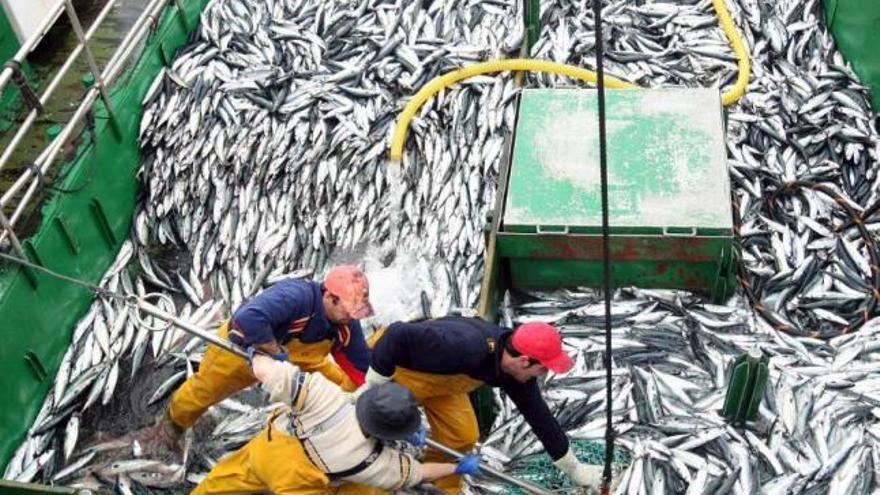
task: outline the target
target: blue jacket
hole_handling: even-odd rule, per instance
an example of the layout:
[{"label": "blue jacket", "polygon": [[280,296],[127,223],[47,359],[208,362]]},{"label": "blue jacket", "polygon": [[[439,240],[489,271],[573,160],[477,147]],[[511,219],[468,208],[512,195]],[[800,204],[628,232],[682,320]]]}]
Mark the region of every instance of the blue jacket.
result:
[{"label": "blue jacket", "polygon": [[[367,369],[370,357],[361,326],[356,319],[345,325],[336,325],[330,322],[325,314],[322,299],[321,283],[298,279],[286,279],[268,288],[247,301],[235,311],[230,325],[232,330],[236,330],[245,336],[241,344],[245,346],[262,344],[275,340],[284,346],[294,338],[306,344],[329,340],[334,342],[333,356],[337,363],[351,376],[349,367],[355,368],[360,376]],[[362,375],[360,380],[354,380],[362,384]]]},{"label": "blue jacket", "polygon": [[397,366],[417,371],[443,375],[464,374],[492,386],[501,388],[513,401],[553,459],[558,459],[567,453],[569,446],[567,437],[545,402],[535,379],[522,384],[500,369],[503,344],[513,331],[476,318],[447,317],[439,319],[410,323],[399,322],[392,324],[373,349],[371,367],[381,375],[392,376]]}]

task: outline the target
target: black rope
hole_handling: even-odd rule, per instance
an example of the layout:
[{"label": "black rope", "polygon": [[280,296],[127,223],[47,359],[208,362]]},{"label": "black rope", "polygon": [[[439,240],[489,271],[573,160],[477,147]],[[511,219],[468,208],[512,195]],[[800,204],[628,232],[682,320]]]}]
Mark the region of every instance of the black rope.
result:
[{"label": "black rope", "polygon": [[36,110],[38,114],[43,113],[43,107],[38,97],[28,82],[27,77],[21,69],[21,64],[17,61],[13,59],[8,61],[4,64],[4,68],[8,68],[12,70],[11,80],[19,90],[23,101],[27,104],[29,108]]},{"label": "black rope", "polygon": [[598,96],[599,140],[601,190],[602,218],[603,278],[603,286],[605,309],[605,345],[604,362],[606,374],[606,411],[605,454],[602,487],[602,493],[608,493],[611,484],[615,434],[612,415],[612,390],[611,357],[612,351],[611,338],[611,267],[610,262],[608,185],[607,162],[607,148],[603,42],[602,25],[601,0],[593,0],[593,8],[595,20],[596,54],[596,65]]},{"label": "black rope", "polygon": [[70,194],[78,192],[82,190],[92,183],[95,177],[98,159],[96,155],[89,163],[88,175],[85,180],[81,184],[67,188],[56,185],[62,183],[70,174],[75,168],[74,163],[87,153],[92,148],[97,149],[95,116],[93,111],[89,110],[86,114],[85,120],[86,124],[86,129],[89,135],[90,143],[84,145],[82,154],[76,156],[71,162],[66,172],[55,180],[54,183],[47,188],[52,191],[63,194]]}]

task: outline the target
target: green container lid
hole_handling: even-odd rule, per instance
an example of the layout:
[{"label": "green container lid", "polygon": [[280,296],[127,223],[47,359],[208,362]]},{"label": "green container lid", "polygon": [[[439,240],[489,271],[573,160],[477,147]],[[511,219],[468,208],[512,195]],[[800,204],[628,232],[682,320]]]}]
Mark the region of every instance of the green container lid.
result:
[{"label": "green container lid", "polygon": [[[652,230],[657,234],[684,235],[715,231],[730,232],[732,228],[729,181],[719,92],[715,89],[658,88],[607,91],[607,145],[610,215],[610,225],[619,233]],[[520,232],[566,232],[599,233],[601,224],[598,106],[596,91],[575,89],[531,89],[522,91],[504,218],[505,230]]]},{"label": "green container lid", "polygon": [[[733,219],[720,94],[716,88],[665,88],[655,89],[609,90],[606,94],[611,286],[667,287],[706,292],[719,302],[732,290]],[[527,89],[521,93],[510,161],[501,227],[497,238],[498,254],[507,260],[512,287],[550,288],[580,286],[599,287],[604,283],[598,108],[597,91],[580,89]]]}]

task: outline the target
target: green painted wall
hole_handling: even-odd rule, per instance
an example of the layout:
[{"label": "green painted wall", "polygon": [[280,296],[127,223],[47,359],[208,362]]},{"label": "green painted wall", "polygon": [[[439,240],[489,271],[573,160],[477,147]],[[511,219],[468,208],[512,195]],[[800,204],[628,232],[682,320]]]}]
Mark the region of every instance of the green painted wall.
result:
[{"label": "green painted wall", "polygon": [[874,110],[880,112],[880,50],[880,3],[876,0],[824,0],[827,23],[835,37],[838,47],[847,60],[851,63],[864,84],[872,88]]},{"label": "green painted wall", "polygon": [[[43,219],[40,230],[26,242],[32,260],[62,273],[97,283],[115,257],[118,250],[129,231],[138,188],[135,173],[141,161],[136,140],[142,112],[141,102],[152,80],[176,49],[185,43],[191,28],[197,25],[199,14],[209,0],[182,0],[183,13],[173,6],[168,7],[135,66],[118,81],[111,93],[121,132],[117,134],[108,123],[106,109],[97,104],[97,137],[95,142],[84,145],[63,184],[66,189],[88,183],[80,192],[53,196],[42,208]],[[4,262],[0,267],[0,333],[3,339],[0,349],[0,444],[0,466],[5,466],[24,437],[51,386],[75,323],[87,310],[93,299],[90,291]],[[36,370],[45,367],[45,376]],[[96,172],[90,179],[92,166]]]}]

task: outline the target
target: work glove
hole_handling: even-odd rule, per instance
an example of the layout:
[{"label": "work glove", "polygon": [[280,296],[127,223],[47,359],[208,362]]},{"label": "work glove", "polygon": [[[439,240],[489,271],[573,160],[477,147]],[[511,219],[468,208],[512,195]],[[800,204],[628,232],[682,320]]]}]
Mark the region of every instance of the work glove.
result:
[{"label": "work glove", "polygon": [[365,375],[365,383],[351,394],[351,402],[354,404],[357,400],[365,391],[374,386],[385,384],[391,381],[391,377],[387,377],[377,372],[371,367],[369,367]]},{"label": "work glove", "polygon": [[[253,362],[254,356],[259,352],[256,346],[251,345],[246,348],[245,352],[247,355],[247,360],[250,367],[253,368]],[[267,355],[275,360],[285,362],[289,360],[289,355],[286,350],[282,350],[281,352],[269,354]]]},{"label": "work glove", "polygon": [[418,448],[424,447],[426,445],[427,435],[427,429],[424,425],[420,425],[419,429],[411,434],[405,440],[412,445]]},{"label": "work glove", "polygon": [[247,347],[243,336],[238,334],[239,333],[234,333],[230,331],[227,338],[233,344],[239,347],[243,348]]},{"label": "work glove", "polygon": [[249,346],[245,348],[246,357],[248,364],[251,368],[253,368],[253,364],[254,358],[257,353],[257,350],[255,346]]},{"label": "work glove", "polygon": [[570,449],[562,458],[554,461],[554,465],[569,476],[574,486],[597,490],[601,489],[603,474],[603,466],[589,465],[580,462]]},{"label": "work glove", "polygon": [[480,468],[481,456],[477,454],[470,454],[464,456],[459,460],[453,474],[462,475],[476,475],[480,473]]}]

